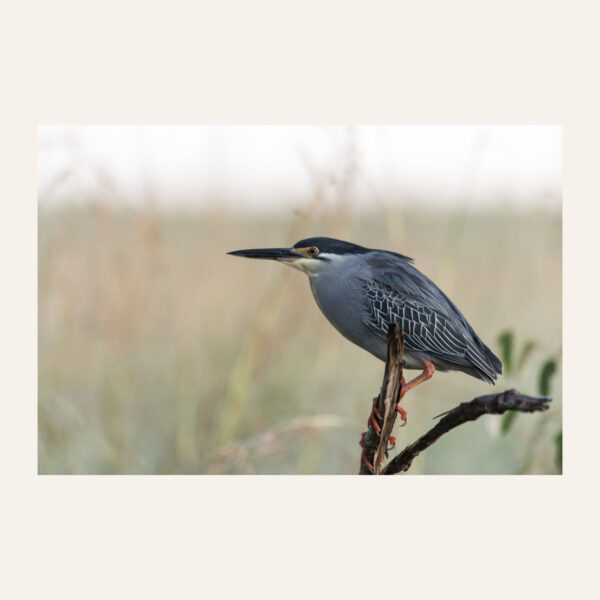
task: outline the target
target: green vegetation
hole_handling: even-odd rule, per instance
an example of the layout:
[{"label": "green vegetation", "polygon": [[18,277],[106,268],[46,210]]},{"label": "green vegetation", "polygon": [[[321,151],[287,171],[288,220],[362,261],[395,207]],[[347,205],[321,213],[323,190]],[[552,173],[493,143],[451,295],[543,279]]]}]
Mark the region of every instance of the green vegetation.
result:
[{"label": "green vegetation", "polygon": [[[522,372],[536,345],[533,341],[529,340],[523,344],[518,365],[518,374],[513,371],[512,355],[516,344],[514,334],[510,331],[505,331],[498,337],[501,349],[500,355],[505,367],[504,375],[508,382],[512,379],[519,381],[517,375]],[[558,368],[557,361],[553,357],[545,360],[539,368],[537,389],[536,393],[543,397],[552,395],[551,381]],[[519,472],[527,472],[532,458],[533,448],[537,443],[537,439],[545,441],[543,431],[547,424],[547,413],[541,419],[537,420],[537,427],[533,429],[532,440],[529,444],[531,450],[525,457],[525,462]],[[556,447],[555,452],[555,464],[558,473],[562,473],[562,428],[554,437]],[[501,430],[503,434],[507,434],[512,427],[519,412],[515,411],[509,411],[502,417]]]},{"label": "green vegetation", "polygon": [[[162,213],[93,207],[77,209],[39,209],[39,473],[356,473],[360,451],[357,443],[382,377],[383,364],[342,338],[324,318],[314,303],[305,275],[280,265],[232,258],[225,253],[238,248],[282,245],[310,235],[329,235],[404,252],[455,301],[484,340],[504,358],[506,370],[497,388],[515,387],[525,394],[550,393],[555,400],[545,415],[521,415],[511,421],[487,416],[446,436],[416,460],[410,473],[556,473],[562,470],[561,384],[561,221],[559,213],[484,212],[415,210],[387,213],[380,207],[368,214],[353,214],[345,206],[331,211],[309,209],[294,215],[250,215],[218,213]],[[494,388],[462,374],[437,374],[402,400],[409,414],[408,425],[397,432],[399,449],[433,426],[433,416]],[[517,349],[515,339],[526,341]]]}]

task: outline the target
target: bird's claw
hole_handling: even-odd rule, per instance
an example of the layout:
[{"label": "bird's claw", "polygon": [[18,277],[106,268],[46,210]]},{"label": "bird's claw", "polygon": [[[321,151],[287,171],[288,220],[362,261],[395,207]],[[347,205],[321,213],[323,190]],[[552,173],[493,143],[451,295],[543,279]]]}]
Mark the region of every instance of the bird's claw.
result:
[{"label": "bird's claw", "polygon": [[367,432],[362,432],[360,437],[359,444],[363,449],[361,455],[361,465],[365,465],[372,472],[375,470],[371,462],[367,458],[365,448],[365,444],[364,440]]},{"label": "bird's claw", "polygon": [[374,415],[371,415],[368,420],[367,423],[368,426],[373,426],[373,427],[379,435],[381,431],[381,429]]},{"label": "bird's claw", "polygon": [[378,408],[379,396],[373,398],[372,409],[366,425],[371,426],[375,429],[378,434],[381,432],[381,428],[377,420],[378,419],[382,420],[383,418]]},{"label": "bird's claw", "polygon": [[401,427],[405,426],[407,422],[407,412],[398,404],[396,408],[397,411],[400,415],[402,422]]},{"label": "bird's claw", "polygon": [[[377,419],[382,420],[382,416],[378,408],[379,397],[374,397],[373,400],[372,410],[367,422],[368,426],[373,428],[379,436],[381,433],[381,427],[379,424]],[[359,444],[363,449],[361,456],[361,464],[367,466],[372,473],[374,468],[371,462],[367,458],[365,450],[365,438],[368,432],[362,432],[360,439]],[[396,409],[399,414],[402,421],[402,427],[407,423],[407,413],[398,403]],[[395,448],[397,440],[395,436],[390,435],[388,441],[389,441],[389,445],[386,450],[386,454],[394,448]]]},{"label": "bird's claw", "polygon": [[383,417],[380,412],[378,408],[379,400],[379,396],[377,396],[373,398],[372,410],[379,419],[383,419]]}]

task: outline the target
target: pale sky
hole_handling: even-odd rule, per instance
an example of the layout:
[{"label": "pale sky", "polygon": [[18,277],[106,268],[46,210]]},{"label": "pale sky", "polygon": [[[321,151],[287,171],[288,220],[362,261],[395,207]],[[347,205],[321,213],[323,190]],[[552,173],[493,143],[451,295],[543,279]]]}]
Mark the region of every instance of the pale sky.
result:
[{"label": "pale sky", "polygon": [[267,209],[297,205],[314,191],[316,172],[341,179],[345,172],[352,172],[350,191],[359,205],[365,206],[377,199],[391,205],[414,200],[439,204],[470,203],[472,207],[500,204],[515,207],[543,205],[558,207],[561,203],[561,128],[557,126],[111,126],[43,126],[39,128],[38,179],[41,204],[54,204],[65,200],[83,202],[90,197],[121,203],[144,204],[150,189],[154,203],[163,208],[182,206],[203,208],[210,205]]}]

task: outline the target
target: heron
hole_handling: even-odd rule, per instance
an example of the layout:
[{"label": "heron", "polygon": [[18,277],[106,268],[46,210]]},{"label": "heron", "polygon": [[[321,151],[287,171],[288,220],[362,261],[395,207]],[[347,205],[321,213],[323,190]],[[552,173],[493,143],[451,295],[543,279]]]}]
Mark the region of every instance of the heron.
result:
[{"label": "heron", "polygon": [[[238,250],[228,254],[249,258],[273,260],[286,264],[307,274],[315,301],[326,318],[344,337],[383,361],[387,359],[387,336],[390,323],[398,323],[404,336],[403,369],[423,371],[407,383],[403,377],[401,397],[411,389],[432,377],[435,371],[459,371],[491,384],[502,374],[502,363],[477,334],[458,308],[436,284],[414,266],[413,259],[393,251],[369,248],[353,243],[326,237],[311,237],[299,241],[291,247]],[[373,416],[377,411],[375,397],[369,423],[379,428]],[[404,423],[407,417],[405,410],[398,405],[398,410]]]}]

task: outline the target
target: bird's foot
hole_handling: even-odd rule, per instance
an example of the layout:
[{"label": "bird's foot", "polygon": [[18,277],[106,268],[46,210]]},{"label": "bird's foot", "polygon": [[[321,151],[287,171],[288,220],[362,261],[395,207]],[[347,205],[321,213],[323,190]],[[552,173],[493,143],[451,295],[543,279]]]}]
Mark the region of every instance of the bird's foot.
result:
[{"label": "bird's foot", "polygon": [[[372,426],[379,435],[381,432],[381,427],[378,422],[378,419],[382,421],[383,419],[381,413],[378,409],[378,405],[379,397],[374,397],[373,400],[372,410],[367,422],[367,426]],[[407,419],[407,412],[398,404],[396,408],[397,411],[400,415],[400,417],[403,422],[401,426],[406,425]]]},{"label": "bird's foot", "polygon": [[379,397],[377,396],[373,398],[372,410],[369,417],[367,423],[368,426],[372,426],[378,434],[382,431],[377,419],[384,420],[378,408]]},{"label": "bird's foot", "polygon": [[[379,424],[378,420],[383,421],[383,418],[378,408],[379,397],[377,396],[373,398],[372,410],[367,422],[368,426],[373,428],[379,436],[381,432],[381,427]],[[365,437],[368,432],[362,432],[359,443],[363,450],[361,456],[361,464],[366,466],[372,472],[374,471],[374,467],[367,457],[365,447]],[[389,435],[389,445],[386,450],[386,454],[395,447],[397,440],[395,436]],[[400,414],[404,425],[407,419],[406,415],[406,411],[399,406],[397,406],[397,410]]]},{"label": "bird's foot", "polygon": [[406,425],[407,421],[407,411],[400,406],[400,404],[397,404],[396,409],[399,414],[402,421],[401,427],[402,425],[402,427]]},{"label": "bird's foot", "polygon": [[359,444],[363,449],[361,455],[361,465],[365,465],[372,473],[374,470],[372,463],[368,459],[366,455],[365,444],[364,439],[367,433],[368,432],[362,432],[360,439]]},{"label": "bird's foot", "polygon": [[[371,472],[375,471],[373,465],[368,459],[366,455],[365,444],[364,439],[367,433],[368,432],[362,432],[360,439],[359,444],[363,449],[361,455],[361,465],[365,465]],[[386,452],[386,457],[388,452],[395,448],[397,440],[395,436],[389,435],[389,445]]]}]

